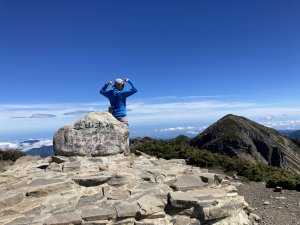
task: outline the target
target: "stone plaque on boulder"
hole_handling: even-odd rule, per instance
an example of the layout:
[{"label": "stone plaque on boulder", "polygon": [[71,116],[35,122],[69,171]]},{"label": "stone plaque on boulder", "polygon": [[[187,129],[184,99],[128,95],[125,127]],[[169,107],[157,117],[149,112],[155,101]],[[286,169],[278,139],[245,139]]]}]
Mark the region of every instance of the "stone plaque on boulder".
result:
[{"label": "stone plaque on boulder", "polygon": [[87,156],[102,156],[116,154],[120,153],[124,151],[126,147],[126,143],[129,133],[128,126],[120,122],[116,119],[108,112],[93,112],[86,115],[74,123],[70,125],[65,126],[61,128],[55,133],[53,142],[54,150],[55,155],[74,156],[72,155]]}]

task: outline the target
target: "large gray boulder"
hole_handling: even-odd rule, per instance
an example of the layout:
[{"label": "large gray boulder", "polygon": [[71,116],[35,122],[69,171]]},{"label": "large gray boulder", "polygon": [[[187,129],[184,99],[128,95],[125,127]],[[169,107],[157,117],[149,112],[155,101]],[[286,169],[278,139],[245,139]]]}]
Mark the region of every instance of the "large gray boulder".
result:
[{"label": "large gray boulder", "polygon": [[72,155],[89,156],[98,156],[111,155],[120,153],[124,151],[126,147],[126,143],[129,133],[127,125],[123,124],[113,117],[110,113],[106,112],[93,112],[86,115],[74,123],[61,128],[55,133],[53,143],[54,141],[54,151],[55,155],[74,156]]}]

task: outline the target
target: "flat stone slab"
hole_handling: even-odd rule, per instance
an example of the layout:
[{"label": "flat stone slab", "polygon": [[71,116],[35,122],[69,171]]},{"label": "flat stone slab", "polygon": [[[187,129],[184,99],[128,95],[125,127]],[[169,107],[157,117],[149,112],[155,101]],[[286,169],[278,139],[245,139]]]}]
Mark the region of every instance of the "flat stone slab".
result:
[{"label": "flat stone slab", "polygon": [[63,165],[53,162],[51,163],[50,163],[47,169],[55,172],[62,172],[62,166]]},{"label": "flat stone slab", "polygon": [[128,218],[124,219],[110,223],[110,225],[134,225],[135,221],[135,219],[133,218]]},{"label": "flat stone slab", "polygon": [[13,166],[16,167],[16,166],[27,165],[25,166],[37,164],[38,160],[42,159],[41,158],[40,156],[24,156],[16,160]]},{"label": "flat stone slab", "polygon": [[102,200],[104,197],[102,192],[99,192],[99,193],[89,196],[81,196],[76,206],[76,208],[80,208],[84,206],[95,204],[97,203],[95,202]]},{"label": "flat stone slab", "polygon": [[122,189],[118,188],[120,189],[113,189],[109,191],[106,195],[108,200],[122,200],[127,201],[130,196],[129,192],[127,191],[129,190]]},{"label": "flat stone slab", "polygon": [[72,180],[73,180],[81,186],[90,187],[94,186],[98,186],[105,183],[111,179],[112,178],[111,176],[99,175],[91,175],[87,176],[80,176],[72,178]]},{"label": "flat stone slab", "polygon": [[200,225],[200,221],[196,219],[193,219],[188,217],[182,216],[178,216],[180,217],[177,217],[175,222],[174,225]]},{"label": "flat stone slab", "polygon": [[189,208],[193,206],[198,203],[197,199],[192,196],[191,194],[184,192],[179,191],[177,192],[170,192],[168,195],[168,202],[169,202],[171,207],[178,208]]},{"label": "flat stone slab", "polygon": [[73,182],[69,180],[59,179],[50,179],[40,178],[32,181],[31,183],[27,185],[26,192],[26,196],[35,196],[33,197],[45,196],[54,193],[59,192],[63,190],[67,190],[72,187],[73,183]]},{"label": "flat stone slab", "polygon": [[143,190],[148,189],[152,189],[157,187],[159,185],[156,183],[142,183],[140,184],[133,189],[142,189]]},{"label": "flat stone slab", "polygon": [[27,181],[21,180],[22,181],[17,180],[16,182],[8,182],[10,183],[2,186],[0,187],[4,189],[2,191],[0,188],[0,193],[4,193],[6,191],[12,190],[19,189],[25,186],[26,184],[27,186]]},{"label": "flat stone slab", "polygon": [[61,179],[57,179],[53,178],[55,179],[38,178],[39,179],[35,179],[26,186],[29,187],[37,187],[49,185],[51,184],[64,182],[66,180]]},{"label": "flat stone slab", "polygon": [[10,208],[10,210],[13,210],[14,212],[26,214],[32,210],[36,209],[41,207],[43,203],[43,200],[33,198],[35,199],[24,201]]},{"label": "flat stone slab", "polygon": [[176,182],[175,182],[170,186],[173,188],[177,191],[186,191],[194,189],[202,188],[208,185],[206,184],[208,183],[203,182],[200,177],[192,175],[182,175],[178,177],[177,178]]},{"label": "flat stone slab", "polygon": [[67,225],[71,224],[76,225],[82,224],[82,219],[79,213],[75,212],[66,212],[68,213],[56,214],[58,215],[53,215],[47,219],[45,225]]},{"label": "flat stone slab", "polygon": [[222,199],[226,197],[226,191],[222,189],[218,188],[206,188],[202,189],[197,189],[188,191],[186,192],[192,195],[198,200],[217,199]]},{"label": "flat stone slab", "polygon": [[82,218],[87,221],[105,220],[108,220],[116,216],[116,211],[112,209],[103,207],[104,208],[97,208],[83,209],[82,212]]},{"label": "flat stone slab", "polygon": [[5,224],[6,225],[25,225],[32,224],[33,218],[21,217],[22,218],[18,218],[10,222]]},{"label": "flat stone slab", "polygon": [[109,220],[97,220],[95,221],[85,221],[81,224],[84,225],[105,225],[109,224]]},{"label": "flat stone slab", "polygon": [[138,204],[134,203],[121,203],[120,205],[116,206],[117,217],[120,218],[122,218],[135,217],[138,211],[139,211],[139,207]]},{"label": "flat stone slab", "polygon": [[111,178],[107,183],[112,186],[118,187],[122,186],[131,182],[133,177],[131,175],[127,174],[117,174]]},{"label": "flat stone slab", "polygon": [[4,210],[2,209],[9,207],[16,205],[20,203],[24,200],[24,194],[22,193],[14,193],[10,194],[2,194],[0,197],[0,210]]},{"label": "flat stone slab", "polygon": [[234,198],[229,199],[231,200],[230,201],[222,200],[216,205],[207,207],[204,207],[203,209],[205,220],[219,219],[222,218],[230,216],[232,213],[233,212],[243,208],[245,205],[244,197],[242,196],[238,196]]},{"label": "flat stone slab", "polygon": [[65,162],[63,165],[63,172],[73,172],[80,171],[81,165],[80,161],[77,161],[73,162]]},{"label": "flat stone slab", "polygon": [[157,197],[145,196],[143,197],[137,201],[138,204],[140,208],[138,215],[141,218],[145,218],[156,213],[164,211],[165,204],[159,199]]}]

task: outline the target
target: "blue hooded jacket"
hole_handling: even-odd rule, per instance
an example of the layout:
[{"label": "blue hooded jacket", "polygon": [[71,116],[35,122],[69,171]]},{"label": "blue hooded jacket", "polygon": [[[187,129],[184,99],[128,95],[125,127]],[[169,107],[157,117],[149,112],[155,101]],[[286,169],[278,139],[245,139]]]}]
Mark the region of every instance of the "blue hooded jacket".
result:
[{"label": "blue hooded jacket", "polygon": [[127,115],[126,112],[126,98],[136,93],[137,91],[137,89],[134,83],[130,80],[128,80],[128,82],[131,86],[131,89],[127,90],[120,90],[116,88],[113,88],[113,90],[106,90],[108,86],[108,85],[105,84],[100,91],[100,93],[109,99],[111,106],[113,109],[113,116],[118,117],[123,117]]}]

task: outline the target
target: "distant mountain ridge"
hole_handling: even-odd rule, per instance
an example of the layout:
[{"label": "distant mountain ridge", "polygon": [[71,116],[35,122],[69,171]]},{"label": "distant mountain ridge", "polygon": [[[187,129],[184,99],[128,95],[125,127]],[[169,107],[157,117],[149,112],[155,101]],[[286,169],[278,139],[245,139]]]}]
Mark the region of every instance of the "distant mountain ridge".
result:
[{"label": "distant mountain ridge", "polygon": [[295,139],[299,139],[300,137],[300,130],[283,130],[279,131],[280,133],[290,138]]},{"label": "distant mountain ridge", "polygon": [[300,173],[300,148],[293,142],[275,130],[264,126],[246,118],[230,114],[222,118],[191,140],[191,145],[200,149],[206,149],[213,152],[222,153],[231,156],[235,156],[243,158],[254,163],[258,162],[270,165],[284,168],[297,173]]},{"label": "distant mountain ridge", "polygon": [[35,156],[41,156],[43,158],[53,155],[54,155],[53,146],[41,146],[43,147],[35,148],[31,149],[25,152],[26,155]]}]

